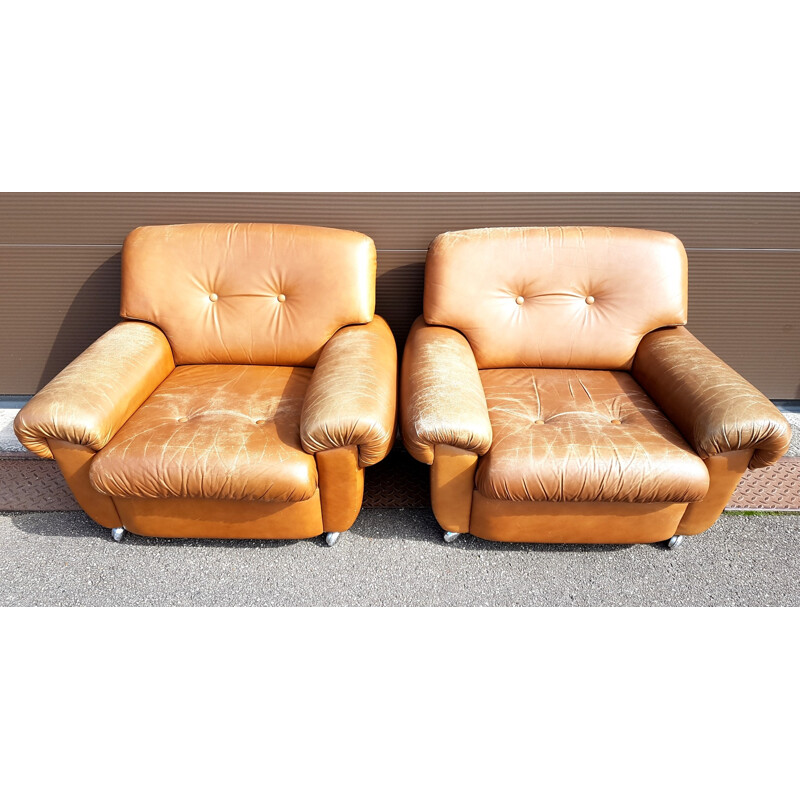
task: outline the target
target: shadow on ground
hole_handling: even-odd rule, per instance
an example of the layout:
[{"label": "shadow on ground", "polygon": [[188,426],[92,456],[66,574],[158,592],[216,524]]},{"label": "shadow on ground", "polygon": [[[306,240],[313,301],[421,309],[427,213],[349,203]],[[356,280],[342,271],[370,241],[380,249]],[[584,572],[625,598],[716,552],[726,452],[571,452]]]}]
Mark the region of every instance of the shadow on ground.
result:
[{"label": "shadow on ground", "polygon": [[[378,548],[382,539],[428,541],[444,548],[468,552],[478,550],[488,551],[549,552],[615,552],[641,546],[665,549],[663,543],[648,545],[616,544],[589,544],[513,543],[488,541],[465,533],[449,544],[443,541],[443,532],[431,511],[414,509],[414,524],[405,526],[396,522],[397,515],[403,515],[404,509],[372,509],[372,514],[379,517],[384,514],[393,518],[393,524],[380,531],[364,524],[365,516],[361,514],[350,531],[342,535],[375,541]],[[58,526],[58,520],[76,512],[5,512],[19,530],[39,536],[52,537],[110,539],[110,531],[94,522],[82,512],[77,512],[81,523],[77,526]],[[327,549],[324,536],[298,540],[172,538],[141,536],[128,532],[119,546],[152,547],[197,547],[229,549],[258,549],[291,547],[303,542]]]}]

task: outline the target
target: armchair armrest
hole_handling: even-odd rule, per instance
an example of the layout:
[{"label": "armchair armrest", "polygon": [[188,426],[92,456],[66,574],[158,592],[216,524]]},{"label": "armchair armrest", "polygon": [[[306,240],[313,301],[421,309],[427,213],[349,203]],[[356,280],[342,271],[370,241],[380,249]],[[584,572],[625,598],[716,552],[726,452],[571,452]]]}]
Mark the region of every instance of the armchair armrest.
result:
[{"label": "armchair armrest", "polygon": [[301,415],[301,439],[304,450],[312,454],[336,448],[356,445],[359,449],[359,466],[368,466],[377,463],[387,455],[394,442],[396,422],[397,380],[397,352],[394,338],[386,322],[376,315],[369,324],[347,326],[337,331],[323,347],[306,394]]},{"label": "armchair armrest", "polygon": [[752,469],[767,466],[778,461],[790,445],[791,429],[786,419],[764,395],[708,349],[683,327],[655,330],[643,338],[636,353],[632,369],[632,375],[676,426],[702,458],[733,451],[755,449],[748,466]]},{"label": "armchair armrest", "polygon": [[61,440],[99,451],[106,445],[124,423],[175,367],[172,352],[164,333],[155,326],[143,322],[123,321],[102,336],[66,367],[31,399],[17,415],[13,426],[17,437],[26,448],[44,458],[53,458],[47,439]]},{"label": "armchair armrest", "polygon": [[405,348],[402,365],[401,396],[402,429],[404,444],[413,457],[425,463],[433,464],[435,445],[447,445],[481,455],[486,453],[491,445],[492,433],[485,395],[473,352],[466,338],[455,329],[426,325],[421,316],[412,326]]}]

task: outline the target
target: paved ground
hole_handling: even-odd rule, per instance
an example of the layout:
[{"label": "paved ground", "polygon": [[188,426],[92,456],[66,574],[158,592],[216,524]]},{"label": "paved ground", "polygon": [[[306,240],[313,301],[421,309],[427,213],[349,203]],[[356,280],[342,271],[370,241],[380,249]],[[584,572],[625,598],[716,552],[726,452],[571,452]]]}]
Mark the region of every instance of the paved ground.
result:
[{"label": "paved ground", "polygon": [[107,532],[79,512],[37,513],[7,513],[0,515],[0,605],[638,605],[800,605],[800,514],[749,516],[726,514],[711,530],[671,552],[656,546],[563,546],[494,544],[467,536],[447,546],[431,513],[423,510],[364,510],[352,531],[333,548],[326,548],[319,539],[296,542],[231,542],[160,540],[129,535],[121,545],[111,541]]}]

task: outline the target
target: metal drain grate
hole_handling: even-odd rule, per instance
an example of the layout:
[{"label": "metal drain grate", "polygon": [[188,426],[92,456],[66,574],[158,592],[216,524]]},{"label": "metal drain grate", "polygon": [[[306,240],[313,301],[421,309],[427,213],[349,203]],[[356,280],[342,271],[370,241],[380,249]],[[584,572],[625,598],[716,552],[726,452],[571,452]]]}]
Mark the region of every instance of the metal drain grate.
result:
[{"label": "metal drain grate", "polygon": [[800,458],[783,458],[776,465],[753,471],[747,472],[741,481],[728,505],[728,510],[760,510],[783,511],[800,511]]}]

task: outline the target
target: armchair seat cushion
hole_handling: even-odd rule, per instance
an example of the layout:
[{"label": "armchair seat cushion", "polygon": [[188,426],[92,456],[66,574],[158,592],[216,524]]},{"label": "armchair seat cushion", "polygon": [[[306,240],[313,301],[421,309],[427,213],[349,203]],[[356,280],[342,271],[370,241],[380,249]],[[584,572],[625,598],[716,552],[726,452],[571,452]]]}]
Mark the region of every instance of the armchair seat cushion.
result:
[{"label": "armchair seat cushion", "polygon": [[175,497],[286,502],[306,500],[314,496],[318,484],[315,457],[303,451],[300,439],[300,421],[303,402],[313,370],[296,367],[217,365],[178,366],[130,418],[93,460],[89,479],[96,490],[113,497],[169,498]]},{"label": "armchair seat cushion", "polygon": [[633,378],[627,372],[595,370],[518,368],[481,370],[480,374],[487,401],[492,430],[492,443],[488,453],[479,460],[475,487],[487,498],[523,501],[568,501],[573,502],[614,501],[643,503],[662,502],[694,502],[704,499],[710,481],[706,466]]}]

